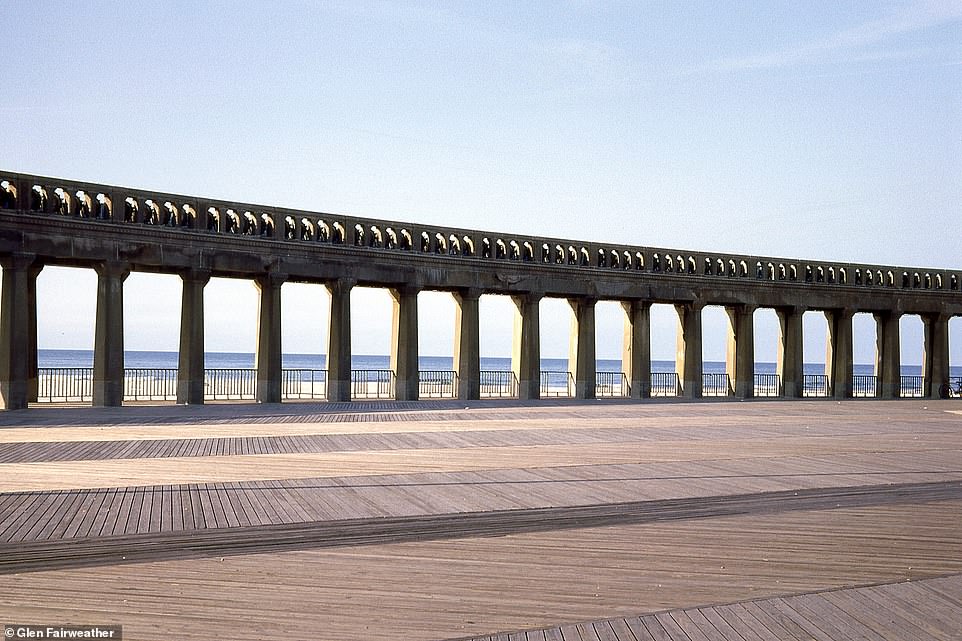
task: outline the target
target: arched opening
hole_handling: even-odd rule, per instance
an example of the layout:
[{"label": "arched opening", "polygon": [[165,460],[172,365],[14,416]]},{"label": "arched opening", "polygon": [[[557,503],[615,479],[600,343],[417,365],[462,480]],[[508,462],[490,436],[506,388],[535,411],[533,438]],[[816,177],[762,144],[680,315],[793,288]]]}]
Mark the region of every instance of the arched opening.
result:
[{"label": "arched opening", "polygon": [[677,341],[679,317],[672,304],[651,304],[650,317],[651,377],[651,396],[676,396],[680,390],[680,386],[676,372]]},{"label": "arched opening", "polygon": [[387,227],[384,232],[384,247],[388,249],[397,249],[399,245],[397,232],[391,227]]},{"label": "arched opening", "polygon": [[69,193],[62,188],[59,187],[54,190],[54,207],[57,214],[64,216],[68,216],[72,214],[71,201],[71,197]]},{"label": "arched opening", "polygon": [[802,387],[804,396],[829,396],[832,391],[829,386],[829,378],[826,372],[826,349],[828,338],[828,324],[824,313],[820,311],[806,311],[802,316],[803,334],[803,380]]},{"label": "arched opening", "polygon": [[900,388],[902,397],[921,397],[925,393],[924,378],[922,367],[924,360],[924,324],[922,318],[917,315],[906,314],[901,317],[899,322],[900,344],[900,366],[901,384]]},{"label": "arched opening", "polygon": [[282,398],[286,400],[327,398],[327,369],[326,354],[328,347],[330,320],[330,293],[324,285],[310,283],[287,282],[282,285],[281,307],[282,361]]},{"label": "arched opening", "polygon": [[420,238],[420,251],[423,253],[429,253],[431,249],[431,238],[427,231],[421,233]]},{"label": "arched opening", "polygon": [[144,200],[144,218],[143,220],[144,224],[153,225],[159,224],[160,220],[160,210],[158,205],[151,199]]},{"label": "arched opening", "polygon": [[573,363],[569,363],[569,349],[571,344],[572,311],[571,307],[566,299],[545,297],[540,302],[539,311],[540,323],[541,397],[565,397],[574,395]]},{"label": "arched opening", "polygon": [[756,397],[772,397],[779,396],[782,392],[782,381],[777,370],[778,353],[780,336],[780,326],[778,317],[774,309],[768,308],[760,308],[754,311],[753,321],[754,358],[753,371],[754,376],[753,385],[753,392]]},{"label": "arched opening", "polygon": [[468,236],[466,235],[462,237],[463,243],[463,256],[475,256],[475,250],[474,241]]},{"label": "arched opening", "polygon": [[88,218],[91,217],[92,211],[92,201],[89,195],[84,190],[78,190],[75,194],[77,204],[76,211],[78,217]]},{"label": "arched opening", "polygon": [[13,209],[17,208],[17,191],[16,186],[6,180],[0,181],[0,208],[5,209]]},{"label": "arched opening", "polygon": [[397,372],[391,370],[392,336],[392,319],[394,311],[394,301],[389,289],[361,286],[351,288],[351,393],[353,398],[363,399],[394,398]]},{"label": "arched opening", "polygon": [[705,306],[702,311],[702,370],[703,374],[702,391],[703,396],[728,396],[733,390],[735,381],[734,372],[730,367],[728,350],[729,328],[729,318],[726,308],[719,306]]},{"label": "arched opening", "polygon": [[874,315],[870,313],[856,313],[853,317],[853,370],[852,393],[854,397],[874,397],[878,395],[881,374],[878,347],[878,330],[877,321]]},{"label": "arched opening", "polygon": [[516,306],[508,295],[485,294],[479,298],[479,312],[480,332],[479,336],[480,366],[480,398],[516,397],[518,393],[518,381],[512,369],[512,356]]},{"label": "arched opening", "polygon": [[233,400],[254,398],[256,393],[255,357],[259,301],[259,295],[255,284],[251,280],[214,277],[204,287],[205,397],[212,400],[228,399]]},{"label": "arched opening", "polygon": [[48,264],[39,274],[36,281],[38,370],[37,399],[41,401],[66,402],[88,402],[93,399],[92,375],[98,277],[93,269],[53,266]]},{"label": "arched opening", "polygon": [[365,246],[365,231],[363,225],[357,223],[354,228],[354,240],[353,244],[356,246]]},{"label": "arched opening", "polygon": [[343,225],[339,222],[333,222],[331,226],[331,242],[334,244],[343,244],[345,241],[345,230]]}]

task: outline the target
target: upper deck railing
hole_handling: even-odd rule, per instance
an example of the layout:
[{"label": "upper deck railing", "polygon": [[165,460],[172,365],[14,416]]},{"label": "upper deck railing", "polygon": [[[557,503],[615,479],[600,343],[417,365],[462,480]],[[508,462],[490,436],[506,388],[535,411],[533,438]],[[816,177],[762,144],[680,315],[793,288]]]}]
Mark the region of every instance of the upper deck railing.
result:
[{"label": "upper deck railing", "polygon": [[439,260],[459,259],[548,266],[561,272],[585,270],[694,277],[718,283],[756,281],[773,284],[810,284],[818,287],[885,291],[898,290],[930,295],[958,295],[962,271],[872,264],[816,261],[638,246],[620,242],[602,243],[491,232],[331,214],[37,176],[0,170],[0,210],[10,210],[27,215],[49,216],[125,226],[148,227],[163,235],[189,234],[195,244],[202,235],[230,236],[255,242],[281,241],[302,246],[336,246],[362,252],[410,253]]}]

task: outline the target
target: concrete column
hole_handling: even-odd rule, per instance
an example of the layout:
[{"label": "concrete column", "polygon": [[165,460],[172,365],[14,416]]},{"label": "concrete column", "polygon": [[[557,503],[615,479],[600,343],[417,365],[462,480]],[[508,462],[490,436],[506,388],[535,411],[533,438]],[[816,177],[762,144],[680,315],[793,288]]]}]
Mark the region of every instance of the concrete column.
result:
[{"label": "concrete column", "polygon": [[182,283],[182,299],[177,387],[177,404],[204,404],[205,375],[204,289],[210,278],[210,272],[199,270],[191,270],[181,273]]},{"label": "concrete column", "polygon": [[924,377],[923,390],[924,395],[933,398],[939,398],[944,386],[948,386],[950,369],[949,354],[949,333],[948,328],[950,316],[943,314],[922,316],[924,330],[923,373]]},{"label": "concrete column", "polygon": [[95,266],[98,278],[93,377],[93,405],[97,407],[122,405],[124,389],[124,334],[123,311],[123,283],[131,271],[126,263],[107,261]]},{"label": "concrete column", "polygon": [[[4,408],[9,410],[26,408],[29,400],[30,350],[31,343],[36,346],[35,327],[31,328],[31,318],[36,319],[35,298],[31,312],[30,291],[30,276],[35,256],[28,254],[16,254],[0,258],[0,265],[3,269],[2,278],[2,291],[0,301],[0,398]],[[31,341],[31,329],[34,337]]]},{"label": "concrete column", "polygon": [[779,308],[775,310],[779,320],[780,334],[777,353],[777,370],[782,386],[782,395],[791,398],[799,398],[803,396],[804,384],[803,335],[803,320],[804,309],[797,307]]},{"label": "concrete column", "polygon": [[458,388],[457,392],[459,400],[478,400],[480,396],[480,342],[479,299],[482,292],[478,289],[459,290],[453,294],[456,306],[455,315],[454,351],[453,366],[457,376]]},{"label": "concrete column", "polygon": [[825,311],[828,327],[828,334],[826,344],[826,375],[828,376],[829,386],[835,398],[850,398],[852,393],[853,357],[852,328],[853,311],[848,309],[838,309]]},{"label": "concrete column", "polygon": [[257,332],[257,343],[255,356],[256,384],[255,399],[260,403],[281,403],[282,369],[281,321],[281,288],[287,277],[281,274],[271,273],[256,278],[254,282],[259,292],[259,310]]},{"label": "concrete column", "polygon": [[575,398],[582,399],[592,399],[596,397],[596,347],[595,314],[596,300],[587,298],[568,299],[572,312],[572,319],[569,346],[569,357],[568,368],[573,374],[575,386]]},{"label": "concrete column", "polygon": [[519,398],[523,400],[540,399],[540,319],[539,312],[542,293],[528,293],[511,297],[517,309],[515,317],[512,356],[512,369],[519,383]]},{"label": "concrete column", "polygon": [[695,303],[675,304],[678,317],[677,344],[676,353],[676,371],[681,389],[681,395],[685,398],[701,398],[703,385],[702,374],[703,370],[702,361],[702,305]]},{"label": "concrete column", "polygon": [[726,360],[726,369],[729,378],[730,392],[739,398],[751,398],[754,394],[754,339],[753,318],[755,307],[748,305],[739,305],[725,308],[729,318],[729,325]]},{"label": "concrete column", "polygon": [[418,315],[417,298],[420,288],[411,285],[391,290],[393,301],[392,324],[392,340],[390,366],[396,377],[395,400],[419,400],[418,348]]},{"label": "concrete column", "polygon": [[631,398],[649,398],[651,393],[650,316],[651,302],[637,300],[621,303],[625,313],[622,360],[622,369],[629,383]]},{"label": "concrete column", "polygon": [[37,314],[37,277],[43,268],[42,264],[34,263],[28,270],[28,292],[27,311],[29,315],[28,324],[28,352],[27,363],[28,369],[27,388],[28,402],[34,402],[38,401],[39,384],[38,371],[39,373]]},{"label": "concrete column", "polygon": [[355,284],[354,280],[342,279],[326,284],[330,295],[330,325],[326,361],[327,371],[327,397],[329,401],[345,402],[351,400],[351,361],[352,357],[351,336],[351,290]]},{"label": "concrete column", "polygon": [[900,398],[901,375],[900,354],[900,320],[901,314],[896,312],[874,313],[877,326],[876,357],[876,392],[879,397],[885,399]]}]

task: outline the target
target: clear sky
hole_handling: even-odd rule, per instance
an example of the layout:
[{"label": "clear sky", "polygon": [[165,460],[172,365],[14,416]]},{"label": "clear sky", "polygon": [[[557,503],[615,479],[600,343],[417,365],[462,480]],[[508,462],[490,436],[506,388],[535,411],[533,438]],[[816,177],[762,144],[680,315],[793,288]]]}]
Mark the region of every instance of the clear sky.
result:
[{"label": "clear sky", "polygon": [[[492,2],[63,2],[0,0],[2,81],[0,168],[260,203],[448,225],[679,248],[955,268],[962,265],[962,1],[906,2]],[[47,269],[40,279],[40,347],[88,347],[92,344],[94,278],[91,272]],[[180,285],[176,278],[133,275],[127,286],[128,349],[175,349]],[[208,349],[252,352],[254,289],[249,283],[215,281],[209,286]],[[285,351],[323,352],[324,296],[320,288],[285,287]],[[357,353],[385,353],[389,323],[386,294],[358,293],[354,345]],[[422,297],[422,352],[450,355],[452,310],[443,296]],[[511,324],[504,301],[484,300],[483,352],[507,356]],[[563,303],[551,300],[543,310],[545,356],[565,356],[568,348]],[[619,317],[611,305],[599,307],[599,357],[616,356],[620,349]],[[655,313],[654,357],[673,358],[674,328],[668,309]],[[722,319],[708,313],[706,358],[723,357]],[[856,326],[856,360],[872,361],[871,323],[861,318]],[[822,361],[824,350],[815,321],[807,322],[807,361]],[[759,319],[759,360],[773,359],[771,319]],[[921,324],[907,318],[905,363],[915,362]],[[953,330],[955,363],[962,362],[961,326]]]}]

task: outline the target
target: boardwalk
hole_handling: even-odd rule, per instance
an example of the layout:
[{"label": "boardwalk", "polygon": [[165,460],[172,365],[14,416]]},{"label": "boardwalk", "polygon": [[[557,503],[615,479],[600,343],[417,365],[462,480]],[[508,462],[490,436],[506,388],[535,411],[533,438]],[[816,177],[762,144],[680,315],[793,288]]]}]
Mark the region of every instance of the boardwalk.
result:
[{"label": "boardwalk", "polygon": [[217,638],[429,639],[638,639],[642,628],[656,639],[906,638],[953,639],[962,628],[957,617],[962,563],[962,417],[951,401],[783,402],[736,403],[552,403],[320,405],[44,409],[0,414],[0,572],[5,575],[0,617],[5,622],[123,623],[126,639]]}]

